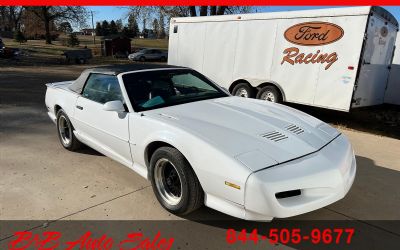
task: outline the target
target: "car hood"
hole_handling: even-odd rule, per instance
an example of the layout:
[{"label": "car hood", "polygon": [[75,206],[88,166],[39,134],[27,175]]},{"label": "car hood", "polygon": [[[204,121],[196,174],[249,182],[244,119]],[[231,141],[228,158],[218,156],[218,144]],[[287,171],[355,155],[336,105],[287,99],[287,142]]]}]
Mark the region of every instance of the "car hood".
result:
[{"label": "car hood", "polygon": [[228,97],[201,101],[147,111],[145,114],[172,124],[204,140],[222,152],[235,158],[254,171],[294,159],[317,151],[330,142],[340,134],[337,130],[325,123],[302,112],[286,106],[258,100],[238,97]]}]

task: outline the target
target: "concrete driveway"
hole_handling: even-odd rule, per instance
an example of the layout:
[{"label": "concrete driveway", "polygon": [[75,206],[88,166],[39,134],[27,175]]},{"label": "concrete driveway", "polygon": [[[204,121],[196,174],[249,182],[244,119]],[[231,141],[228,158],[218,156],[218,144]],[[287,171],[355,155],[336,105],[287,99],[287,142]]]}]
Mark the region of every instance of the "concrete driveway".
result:
[{"label": "concrete driveway", "polygon": [[[64,150],[58,140],[54,124],[48,119],[44,105],[45,83],[73,79],[81,72],[82,66],[71,66],[67,69],[61,67],[47,68],[0,68],[0,220],[58,220],[62,219],[83,220],[102,220],[106,219],[131,220],[182,220],[195,221],[199,219],[231,219],[230,217],[207,208],[203,208],[186,218],[177,217],[168,213],[159,205],[154,196],[149,182],[122,165],[88,148],[75,153]],[[369,226],[396,236],[400,241],[400,228],[389,228],[380,220],[400,220],[400,140],[348,130],[342,130],[350,139],[356,152],[358,167],[355,183],[347,196],[342,200],[325,208],[293,218],[300,220],[350,220],[366,221]]]}]

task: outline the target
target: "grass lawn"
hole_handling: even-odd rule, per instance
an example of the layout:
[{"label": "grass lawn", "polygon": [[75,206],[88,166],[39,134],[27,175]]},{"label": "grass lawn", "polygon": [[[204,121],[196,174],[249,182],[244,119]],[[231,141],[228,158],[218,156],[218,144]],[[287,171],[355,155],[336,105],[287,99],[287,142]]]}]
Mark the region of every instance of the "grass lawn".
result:
[{"label": "grass lawn", "polygon": [[[94,64],[115,63],[119,63],[126,62],[126,59],[115,59],[112,57],[101,57],[101,38],[103,37],[96,36],[96,43],[93,45],[93,37],[80,35],[78,37],[81,44],[77,47],[72,48],[65,45],[67,37],[66,35],[60,35],[57,41],[53,41],[53,44],[46,44],[44,40],[29,40],[25,43],[20,44],[12,39],[7,38],[3,38],[3,41],[6,47],[17,48],[21,49],[26,56],[25,61],[32,61],[32,63],[36,62],[40,64],[50,64],[59,63],[64,58],[62,55],[64,51],[74,49],[87,47],[91,49],[94,56],[92,60]],[[134,38],[131,43],[133,48],[151,48],[168,49],[168,39],[139,39]]]}]

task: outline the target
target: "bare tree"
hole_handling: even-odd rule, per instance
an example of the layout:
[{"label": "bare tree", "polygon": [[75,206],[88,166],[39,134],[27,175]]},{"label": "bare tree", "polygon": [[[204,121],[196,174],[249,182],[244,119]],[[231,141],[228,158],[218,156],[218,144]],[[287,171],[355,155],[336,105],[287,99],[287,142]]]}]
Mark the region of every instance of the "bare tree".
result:
[{"label": "bare tree", "polygon": [[24,7],[20,6],[0,6],[0,28],[6,30],[11,31],[15,31],[20,30],[21,19],[24,9]]},{"label": "bare tree", "polygon": [[133,6],[129,7],[129,11],[128,15],[134,15],[137,19],[142,21],[142,23],[146,23],[146,20],[153,20],[157,17],[160,21],[160,16],[162,15],[168,20],[173,17],[180,17],[197,16],[218,15],[231,14],[248,13],[252,11],[252,7],[244,6]]},{"label": "bare tree", "polygon": [[64,6],[40,6],[36,7],[27,7],[27,10],[33,12],[43,23],[45,27],[45,32],[46,44],[51,44],[51,39],[50,26],[51,22],[62,21],[69,21],[76,24],[80,25],[84,25],[86,21],[87,17],[87,12],[84,7]]}]

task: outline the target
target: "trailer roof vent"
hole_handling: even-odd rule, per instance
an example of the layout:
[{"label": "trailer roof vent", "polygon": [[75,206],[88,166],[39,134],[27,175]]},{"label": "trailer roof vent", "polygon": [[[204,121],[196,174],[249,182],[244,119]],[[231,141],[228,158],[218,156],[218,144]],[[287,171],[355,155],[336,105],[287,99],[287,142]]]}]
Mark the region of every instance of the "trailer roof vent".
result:
[{"label": "trailer roof vent", "polygon": [[287,139],[288,137],[285,135],[281,133],[276,131],[271,131],[273,132],[270,132],[260,135],[265,138],[276,142]]},{"label": "trailer roof vent", "polygon": [[286,131],[287,130],[293,133],[298,135],[304,132],[304,130],[298,126],[293,124],[290,124],[290,125],[286,127]]}]

